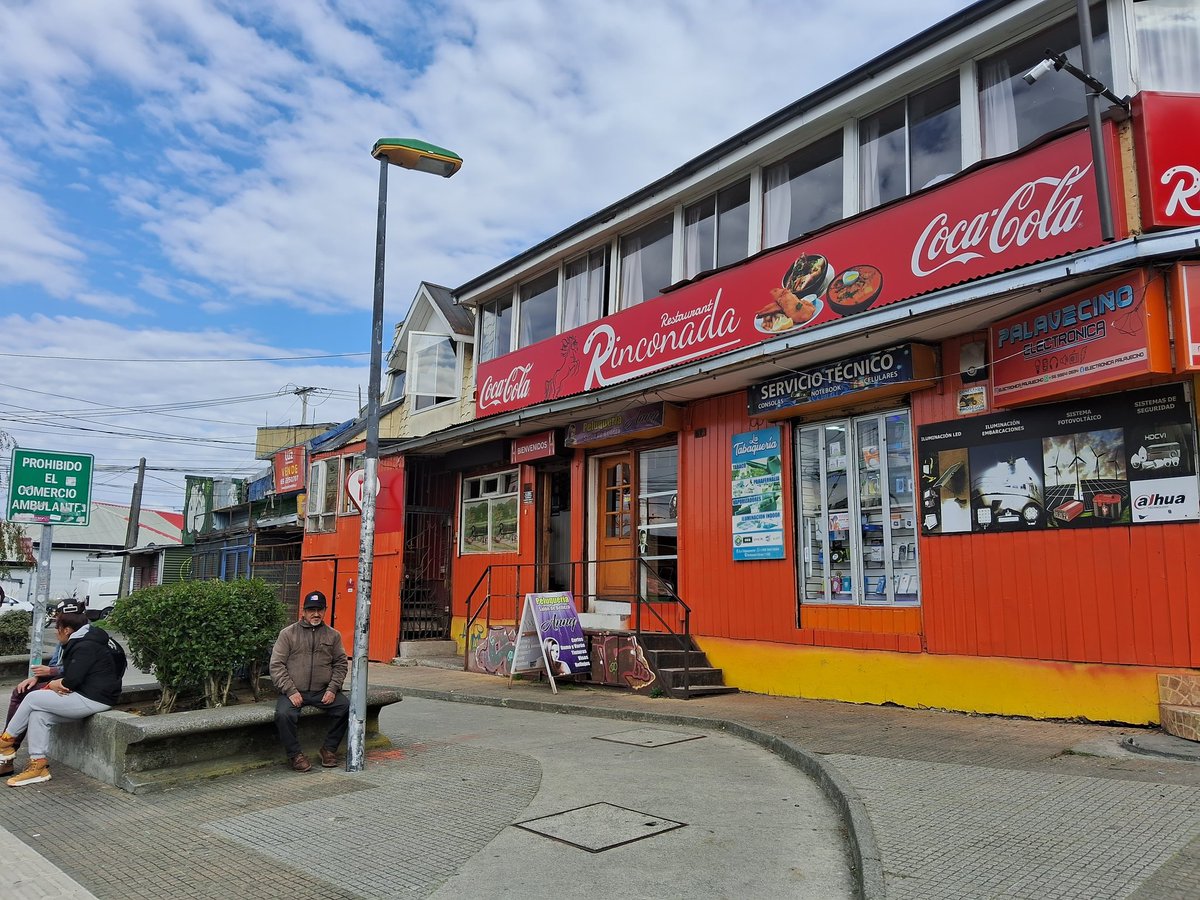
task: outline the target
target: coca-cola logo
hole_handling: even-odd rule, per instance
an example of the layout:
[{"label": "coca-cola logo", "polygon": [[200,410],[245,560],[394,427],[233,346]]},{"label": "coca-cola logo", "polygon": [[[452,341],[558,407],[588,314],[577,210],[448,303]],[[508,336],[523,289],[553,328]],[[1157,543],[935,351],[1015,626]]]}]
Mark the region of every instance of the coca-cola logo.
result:
[{"label": "coca-cola logo", "polygon": [[486,409],[500,405],[527,399],[530,392],[531,383],[529,377],[534,364],[530,363],[522,366],[515,366],[505,377],[497,379],[490,376],[484,381],[480,391],[479,408]]},{"label": "coca-cola logo", "polygon": [[1200,209],[1194,208],[1189,201],[1200,193],[1200,171],[1189,165],[1177,165],[1166,170],[1161,177],[1161,184],[1171,186],[1171,193],[1165,208],[1165,215],[1172,216],[1181,208],[1188,215],[1195,218],[1200,218]]},{"label": "coca-cola logo", "polygon": [[1073,190],[1092,168],[1090,164],[1084,167],[1073,166],[1061,177],[1048,176],[1028,181],[1021,185],[999,206],[959,220],[951,226],[948,213],[939,213],[926,225],[912,251],[911,270],[915,276],[926,277],[951,264],[965,264],[984,257],[985,253],[1000,254],[1014,246],[1022,247],[1034,240],[1043,241],[1070,231],[1082,221],[1083,196]]}]

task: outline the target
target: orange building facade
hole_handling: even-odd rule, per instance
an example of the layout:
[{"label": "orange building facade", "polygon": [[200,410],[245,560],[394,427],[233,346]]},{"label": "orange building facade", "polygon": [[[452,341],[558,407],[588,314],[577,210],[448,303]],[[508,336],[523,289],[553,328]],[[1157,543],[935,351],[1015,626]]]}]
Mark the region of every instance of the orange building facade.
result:
[{"label": "orange building facade", "polygon": [[[685,631],[732,686],[763,693],[990,713],[1144,723],[1159,721],[1158,677],[1200,671],[1200,591],[1195,550],[1200,533],[1200,490],[1194,374],[1200,367],[1200,207],[1200,150],[1179,135],[1200,133],[1200,96],[1140,90],[1127,112],[1114,107],[1094,138],[1079,120],[817,228],[768,244],[779,177],[760,156],[747,183],[763,231],[736,260],[691,272],[691,194],[667,184],[659,192],[676,210],[675,280],[670,288],[632,302],[626,292],[633,256],[652,244],[647,225],[635,245],[607,211],[454,292],[478,313],[474,420],[384,449],[398,524],[377,538],[370,656],[396,656],[408,579],[405,508],[446,510],[435,578],[452,616],[448,629],[474,669],[503,672],[505,641],[527,592],[571,590],[583,617],[618,614],[623,625],[584,621],[587,632]],[[345,514],[329,532],[305,535],[304,589],[330,589],[337,628],[352,626],[358,518]],[[559,254],[558,324],[543,337],[506,331],[505,315],[532,316],[549,288],[521,280]],[[566,316],[577,273],[591,274],[606,264],[601,316]],[[993,14],[1017,33],[1021,13],[996,4],[958,26],[982,42]],[[712,194],[718,233],[724,197],[739,198],[737,182]],[[404,475],[413,464],[432,474],[418,487]],[[596,235],[605,254],[572,255]],[[1108,180],[1096,179],[1096,147],[1103,148]],[[860,173],[877,158],[860,150],[853,161]],[[639,194],[624,205],[633,211],[650,203]],[[734,151],[716,147],[705,164]]]}]

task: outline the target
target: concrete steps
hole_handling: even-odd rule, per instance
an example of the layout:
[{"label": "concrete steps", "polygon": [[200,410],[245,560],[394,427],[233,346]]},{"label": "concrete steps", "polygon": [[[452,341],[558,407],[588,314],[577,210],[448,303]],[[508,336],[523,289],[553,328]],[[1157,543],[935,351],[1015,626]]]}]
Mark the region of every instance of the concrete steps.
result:
[{"label": "concrete steps", "polygon": [[1200,742],[1200,674],[1159,674],[1158,679],[1160,720],[1163,730],[1170,734],[1189,740]]}]

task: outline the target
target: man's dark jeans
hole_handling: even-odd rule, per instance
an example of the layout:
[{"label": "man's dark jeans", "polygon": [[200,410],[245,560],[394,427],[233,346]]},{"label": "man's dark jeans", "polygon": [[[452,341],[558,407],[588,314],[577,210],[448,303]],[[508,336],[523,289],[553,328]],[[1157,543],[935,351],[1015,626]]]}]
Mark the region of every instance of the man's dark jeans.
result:
[{"label": "man's dark jeans", "polygon": [[289,758],[293,757],[302,751],[297,734],[300,711],[305,706],[312,706],[324,711],[332,719],[322,747],[331,751],[336,751],[345,735],[348,727],[349,699],[345,693],[338,692],[331,704],[321,703],[325,690],[301,691],[302,701],[301,707],[294,707],[287,696],[282,695],[277,699],[275,719],[280,740]]}]

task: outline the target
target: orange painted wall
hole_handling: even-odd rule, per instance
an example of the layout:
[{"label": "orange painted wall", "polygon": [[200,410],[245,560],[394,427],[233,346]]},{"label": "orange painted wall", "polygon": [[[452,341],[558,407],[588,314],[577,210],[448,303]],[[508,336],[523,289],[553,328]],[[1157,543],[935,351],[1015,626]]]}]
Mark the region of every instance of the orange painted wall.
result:
[{"label": "orange painted wall", "polygon": [[[347,653],[352,653],[357,596],[359,549],[361,522],[360,515],[338,515],[334,532],[305,533],[302,546],[301,595],[312,590],[321,590],[329,598],[330,608],[326,620],[342,634]],[[368,658],[373,661],[390,661],[396,657],[400,627],[400,599],[404,538],[401,531],[376,533],[368,647]],[[380,458],[380,470],[396,471],[403,479],[403,458],[398,456]],[[324,454],[316,459],[362,452],[363,444],[341,448],[336,454]],[[399,496],[405,496],[401,484]]]},{"label": "orange painted wall", "polygon": [[729,484],[732,462],[731,438],[735,434],[775,424],[748,417],[744,391],[695,403],[690,409],[690,428],[680,434],[680,595],[693,610],[693,631],[702,636],[827,646],[916,652],[920,650],[921,609],[916,608],[804,605],[797,625],[797,584],[795,571],[793,447],[789,422],[778,423],[782,431],[785,560],[734,561],[732,557],[732,511]]},{"label": "orange painted wall", "polygon": [[[519,609],[515,596],[536,590],[535,581],[537,503],[525,503],[519,496],[518,517],[518,551],[514,553],[459,553],[459,533],[461,521],[457,516],[454,525],[454,551],[452,557],[453,613],[454,617],[474,615],[480,607],[490,588],[493,597],[486,612],[476,621],[485,621],[489,615],[492,623],[514,622]],[[519,490],[528,484],[534,485],[535,497],[538,483],[534,467],[524,464],[520,467]],[[461,478],[456,490],[455,510],[461,511]],[[480,581],[490,567],[490,576]]]},{"label": "orange painted wall", "polygon": [[[930,537],[921,540],[923,611],[927,649],[935,653],[1032,658],[1051,660],[1165,666],[1200,666],[1200,559],[1194,551],[1200,538],[1200,523],[1105,527],[1087,530]],[[953,420],[959,378],[950,374],[942,391],[932,389],[913,395],[914,424]],[[948,342],[943,349],[943,371],[957,372],[958,348],[965,339]]]}]

